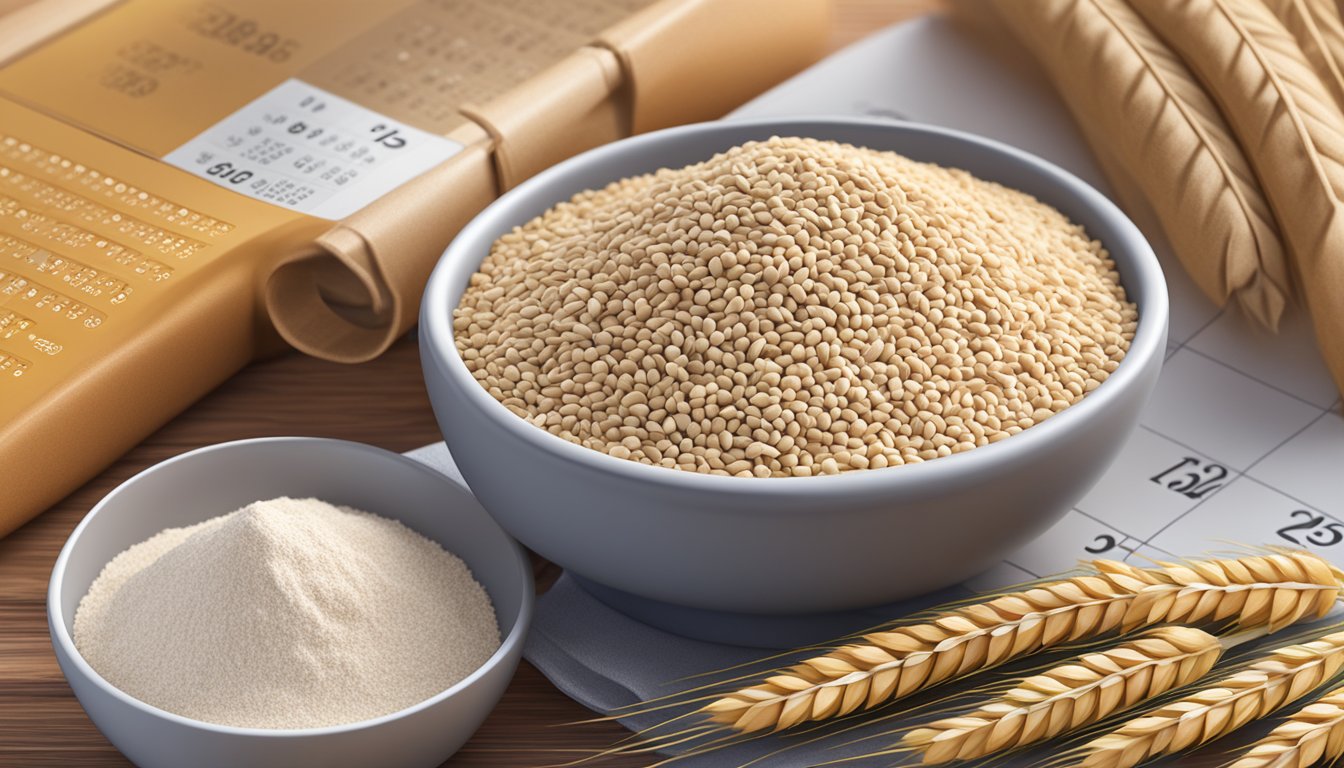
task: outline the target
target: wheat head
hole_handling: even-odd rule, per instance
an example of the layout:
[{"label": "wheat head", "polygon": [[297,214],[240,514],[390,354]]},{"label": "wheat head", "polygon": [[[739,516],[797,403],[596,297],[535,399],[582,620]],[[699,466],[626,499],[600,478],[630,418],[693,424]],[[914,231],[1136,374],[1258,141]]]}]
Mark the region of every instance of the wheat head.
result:
[{"label": "wheat head", "polygon": [[1344,631],[1309,642],[1276,649],[1264,658],[1208,687],[1197,691],[1128,721],[1113,731],[1089,742],[1080,748],[1083,768],[1129,768],[1156,756],[1174,753],[1221,737],[1302,697],[1332,676],[1344,665]]},{"label": "wheat head", "polygon": [[1344,757],[1344,688],[1336,688],[1293,714],[1250,748],[1242,757],[1230,764],[1227,768],[1303,768]]},{"label": "wheat head", "polygon": [[1135,593],[1122,625],[1125,630],[1161,623],[1189,623],[1234,619],[1239,627],[1264,627],[1273,633],[1306,617],[1320,618],[1330,610],[1340,593],[1340,572],[1325,560],[1306,552],[1291,552],[1229,559],[1187,561],[1182,563],[1160,563],[1160,568],[1140,568],[1129,564],[1106,560],[1095,560],[1092,565],[1120,587]]},{"label": "wheat head", "polygon": [[1052,582],[936,614],[928,621],[863,635],[855,641],[771,674],[759,683],[725,694],[702,709],[713,721],[740,732],[786,729],[805,722],[837,717],[893,700],[1061,643],[1159,624],[1235,620],[1240,626],[1280,628],[1304,618],[1324,615],[1340,594],[1340,580],[1327,562],[1305,551],[1139,568],[1114,561],[1094,561],[1095,573]]},{"label": "wheat head", "polygon": [[1105,651],[1088,653],[1019,682],[1015,687],[967,715],[942,719],[906,733],[901,742],[922,753],[923,765],[978,758],[1042,741],[1094,722],[1203,677],[1217,663],[1225,646],[1217,637],[1193,627],[1159,627]]}]

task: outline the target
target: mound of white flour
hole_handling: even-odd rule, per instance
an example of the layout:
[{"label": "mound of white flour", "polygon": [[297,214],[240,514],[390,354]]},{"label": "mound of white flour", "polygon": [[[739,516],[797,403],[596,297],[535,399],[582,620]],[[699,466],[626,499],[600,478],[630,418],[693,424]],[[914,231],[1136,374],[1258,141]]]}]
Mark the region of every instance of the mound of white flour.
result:
[{"label": "mound of white flour", "polygon": [[310,728],[348,723],[392,713],[438,694],[480,667],[500,645],[499,627],[489,597],[460,559],[397,521],[312,499],[281,498],[260,502],[186,528],[168,529],[122,553],[109,563],[80,603],[73,626],[76,647],[93,668],[113,685],[139,700],[176,714],[217,724],[265,728]]}]

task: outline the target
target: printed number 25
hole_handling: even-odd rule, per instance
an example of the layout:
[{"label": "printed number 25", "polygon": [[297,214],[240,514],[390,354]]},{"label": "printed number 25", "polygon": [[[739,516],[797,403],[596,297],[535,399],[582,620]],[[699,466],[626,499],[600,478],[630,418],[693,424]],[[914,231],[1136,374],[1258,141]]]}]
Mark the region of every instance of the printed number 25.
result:
[{"label": "printed number 25", "polygon": [[1279,529],[1277,533],[1280,537],[1296,545],[1303,545],[1303,541],[1296,532],[1301,532],[1307,544],[1325,547],[1336,545],[1344,541],[1344,526],[1339,523],[1327,522],[1325,516],[1305,510],[1299,509],[1290,513],[1291,517],[1299,521]]}]

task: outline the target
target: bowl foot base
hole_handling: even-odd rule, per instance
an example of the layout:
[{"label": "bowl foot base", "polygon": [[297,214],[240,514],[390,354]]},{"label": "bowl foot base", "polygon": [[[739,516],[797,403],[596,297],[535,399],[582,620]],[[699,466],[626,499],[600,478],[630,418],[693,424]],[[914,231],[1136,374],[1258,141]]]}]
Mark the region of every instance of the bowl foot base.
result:
[{"label": "bowl foot base", "polygon": [[734,613],[692,608],[658,601],[624,592],[591,581],[570,572],[569,576],[589,594],[612,609],[649,626],[690,639],[713,643],[776,650],[795,648],[822,643],[861,631],[936,603],[962,596],[943,593],[884,606],[847,612],[807,615],[767,615]]}]

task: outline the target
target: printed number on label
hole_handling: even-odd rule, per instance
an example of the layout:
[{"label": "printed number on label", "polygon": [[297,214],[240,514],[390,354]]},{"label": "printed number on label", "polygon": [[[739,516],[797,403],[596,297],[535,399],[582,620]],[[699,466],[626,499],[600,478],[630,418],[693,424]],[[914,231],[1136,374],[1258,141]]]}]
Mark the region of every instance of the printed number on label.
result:
[{"label": "printed number on label", "polygon": [[205,172],[211,176],[216,177],[231,184],[240,184],[250,179],[255,174],[251,171],[235,167],[232,163],[226,162],[223,162],[213,165]]}]

